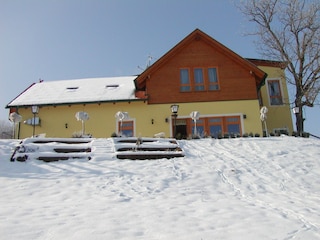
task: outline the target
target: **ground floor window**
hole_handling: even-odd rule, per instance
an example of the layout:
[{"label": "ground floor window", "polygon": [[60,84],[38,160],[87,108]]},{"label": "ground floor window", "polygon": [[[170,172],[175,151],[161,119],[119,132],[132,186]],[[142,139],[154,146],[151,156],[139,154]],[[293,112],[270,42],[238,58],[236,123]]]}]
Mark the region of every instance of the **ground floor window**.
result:
[{"label": "ground floor window", "polygon": [[129,121],[124,121],[120,122],[119,120],[118,124],[119,134],[122,136],[129,137],[133,137],[134,135],[134,124],[133,120],[127,120]]},{"label": "ground floor window", "polygon": [[208,117],[200,118],[195,124],[193,120],[189,118],[181,119],[177,119],[176,133],[176,137],[181,138],[186,138],[196,133],[198,135],[202,137],[209,136],[217,138],[219,135],[230,134],[241,135],[242,133],[241,124],[241,120],[240,116],[223,116],[219,117]]},{"label": "ground floor window", "polygon": [[191,120],[192,124],[191,129],[191,133],[196,135],[201,134],[203,134],[205,131],[205,118],[204,120],[203,118],[198,120],[197,119],[196,124],[192,121]]}]

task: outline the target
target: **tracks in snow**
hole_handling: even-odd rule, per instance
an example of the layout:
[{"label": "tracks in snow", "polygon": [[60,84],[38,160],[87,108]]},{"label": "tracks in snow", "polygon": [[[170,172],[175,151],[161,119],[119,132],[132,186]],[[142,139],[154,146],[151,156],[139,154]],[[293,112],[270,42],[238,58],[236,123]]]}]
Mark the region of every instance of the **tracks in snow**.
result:
[{"label": "tracks in snow", "polygon": [[[314,193],[309,191],[307,186],[301,185],[301,181],[295,179],[296,176],[291,176],[288,171],[295,164],[299,165],[294,160],[294,145],[292,152],[288,150],[282,150],[281,141],[275,139],[274,149],[264,149],[264,139],[258,139],[239,139],[203,141],[203,146],[200,141],[186,141],[183,146],[188,155],[187,149],[192,149],[193,157],[202,163],[212,174],[216,174],[220,180],[220,184],[216,184],[217,191],[221,191],[225,195],[229,194],[247,203],[252,206],[267,210],[278,215],[282,218],[292,218],[301,223],[301,228],[288,234],[288,239],[293,239],[300,233],[304,231],[314,230],[319,231],[320,225],[318,220],[319,214],[307,206],[308,201],[313,202],[315,198],[320,200],[319,193]],[[292,158],[292,165],[288,163],[287,158]],[[303,202],[298,196],[306,196]],[[274,196],[279,198],[275,201]],[[198,151],[193,151],[196,147]]]}]

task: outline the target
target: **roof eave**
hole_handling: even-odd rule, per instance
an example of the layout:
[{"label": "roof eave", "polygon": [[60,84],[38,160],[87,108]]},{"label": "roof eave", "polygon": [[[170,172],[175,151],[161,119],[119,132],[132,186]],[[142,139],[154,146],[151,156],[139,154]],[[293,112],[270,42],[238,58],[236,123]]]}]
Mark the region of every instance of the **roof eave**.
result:
[{"label": "roof eave", "polygon": [[[73,102],[55,103],[49,103],[37,104],[36,105],[41,107],[46,106],[59,106],[74,105],[93,104],[111,103],[128,102],[133,102],[146,101],[149,99],[147,98],[140,98],[138,99],[124,99],[112,100],[94,101],[89,101]],[[15,105],[9,105],[9,104],[4,108],[8,109],[11,108],[15,108],[15,107],[19,108],[30,107],[34,105],[36,104],[33,104]]]},{"label": "roof eave", "polygon": [[259,59],[249,58],[245,58],[249,61],[257,66],[262,66],[273,67],[277,67],[283,69],[285,69],[287,67],[288,63],[284,61],[271,60]]}]

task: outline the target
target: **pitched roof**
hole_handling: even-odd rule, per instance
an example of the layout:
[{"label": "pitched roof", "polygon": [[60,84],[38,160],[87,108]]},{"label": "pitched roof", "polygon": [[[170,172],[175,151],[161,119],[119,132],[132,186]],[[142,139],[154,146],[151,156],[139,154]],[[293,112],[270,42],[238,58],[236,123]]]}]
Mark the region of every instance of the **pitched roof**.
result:
[{"label": "pitched roof", "polygon": [[135,84],[137,89],[144,89],[146,86],[146,81],[152,73],[163,65],[177,53],[184,49],[190,42],[195,41],[202,40],[206,42],[213,47],[223,53],[227,56],[235,60],[245,68],[252,72],[256,79],[257,88],[260,88],[264,83],[267,74],[260,69],[253,63],[237,54],[205,33],[198,29],[196,29],[188,35],[164,55],[148,68],[135,79]]},{"label": "pitched roof", "polygon": [[264,66],[271,67],[275,67],[279,68],[284,69],[287,67],[287,62],[282,61],[270,60],[260,59],[246,58],[247,60],[251,62],[257,66]]},{"label": "pitched roof", "polygon": [[85,103],[117,101],[141,100],[135,96],[135,91],[134,80],[137,76],[126,76],[124,77],[98,78],[77,79],[73,80],[47,81],[49,82],[44,81],[33,84],[7,105],[6,107],[39,105],[56,105],[80,103]]},{"label": "pitched roof", "polygon": [[145,100],[143,94],[139,94],[139,90],[143,90],[146,85],[146,81],[149,77],[151,73],[155,71],[164,64],[172,57],[192,41],[201,39],[228,56],[234,59],[245,68],[249,69],[255,77],[257,87],[260,88],[264,83],[266,77],[266,73],[259,69],[255,64],[258,60],[243,58],[231,50],[215,40],[200,30],[196,29],[186,37],[148,68],[138,76],[111,77],[109,78],[92,78],[69,80],[52,81],[35,83],[26,89],[6,106],[8,108],[18,106],[45,105],[59,105],[79,103],[89,103],[104,102]]}]

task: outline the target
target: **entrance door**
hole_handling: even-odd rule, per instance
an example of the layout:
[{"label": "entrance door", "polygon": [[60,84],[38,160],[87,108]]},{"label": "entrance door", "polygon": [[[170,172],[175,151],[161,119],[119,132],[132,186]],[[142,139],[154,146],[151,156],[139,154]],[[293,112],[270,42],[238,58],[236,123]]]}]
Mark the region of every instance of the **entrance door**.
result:
[{"label": "entrance door", "polygon": [[177,119],[176,122],[176,134],[175,138],[180,139],[186,139],[187,137],[187,124],[186,119]]}]

